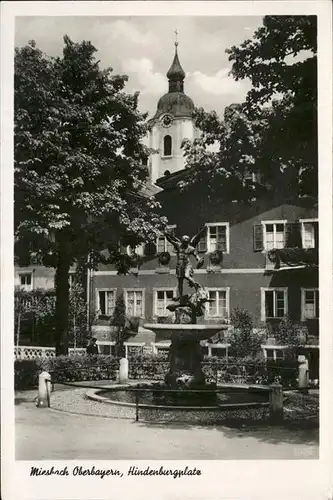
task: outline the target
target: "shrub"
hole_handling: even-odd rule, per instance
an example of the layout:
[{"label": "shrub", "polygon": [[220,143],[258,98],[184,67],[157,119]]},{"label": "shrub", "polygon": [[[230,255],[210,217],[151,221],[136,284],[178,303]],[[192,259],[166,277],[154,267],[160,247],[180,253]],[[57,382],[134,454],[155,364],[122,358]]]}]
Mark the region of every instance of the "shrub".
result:
[{"label": "shrub", "polygon": [[268,360],[266,365],[267,369],[263,379],[263,384],[270,384],[276,381],[282,384],[286,388],[291,388],[297,386],[298,371],[298,361],[295,359],[277,359],[276,361],[272,360]]},{"label": "shrub", "polygon": [[[51,373],[52,381],[57,383],[111,379],[116,379],[116,371],[119,367],[119,360],[112,356],[99,355],[95,356],[81,356],[71,357],[63,356],[47,359],[15,360],[15,389],[21,390],[34,388],[38,387],[38,376],[41,371],[45,370]],[[231,358],[227,360],[217,357],[205,357],[202,367],[206,378],[206,382],[243,383],[268,385],[278,380],[285,388],[296,387],[298,372],[298,362],[293,359],[269,360],[265,362],[261,356],[243,358]],[[164,354],[154,355],[147,353],[133,354],[129,360],[129,378],[138,380],[143,379],[162,381],[169,369],[169,363]]]},{"label": "shrub", "polygon": [[276,333],[275,331],[276,339],[278,344],[287,346],[291,348],[296,347],[299,343],[299,334],[298,329],[293,321],[288,317],[284,317],[280,322],[276,328]]},{"label": "shrub", "polygon": [[50,358],[26,360],[15,360],[15,389],[20,390],[35,388],[38,386],[38,377],[42,370],[46,370],[51,374],[53,383],[74,382],[88,380],[92,380],[115,379],[118,366],[118,360],[112,356],[97,355],[99,356],[59,356],[54,358]]},{"label": "shrub", "polygon": [[243,358],[247,356],[257,356],[261,351],[262,336],[259,335],[253,332],[253,321],[251,316],[247,311],[237,308],[231,312],[230,320],[233,327],[229,342],[230,342],[230,354],[239,358]]},{"label": "shrub", "polygon": [[141,353],[132,355],[129,361],[129,378],[138,379],[163,380],[167,372],[169,367],[169,363],[166,358],[164,354],[157,354]]},{"label": "shrub", "polygon": [[203,369],[207,382],[238,383],[269,385],[276,381],[282,384],[284,388],[296,387],[297,383],[298,369],[298,365],[297,361],[292,359],[270,360],[266,362],[261,356],[250,359],[229,358],[227,361],[217,357],[206,357],[203,364]]},{"label": "shrub", "polygon": [[38,375],[41,371],[40,366],[41,359],[32,359],[30,360],[15,360],[14,367],[14,385],[16,390],[22,390],[34,388],[38,386]]}]

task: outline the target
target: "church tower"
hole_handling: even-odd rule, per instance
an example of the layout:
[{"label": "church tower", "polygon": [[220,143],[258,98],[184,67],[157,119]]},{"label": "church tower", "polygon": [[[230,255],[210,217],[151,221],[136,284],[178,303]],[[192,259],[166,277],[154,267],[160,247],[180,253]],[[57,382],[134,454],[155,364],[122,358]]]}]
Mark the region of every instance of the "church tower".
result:
[{"label": "church tower", "polygon": [[150,178],[151,182],[155,183],[157,179],[174,172],[184,169],[185,163],[181,146],[184,139],[192,140],[197,136],[192,117],[192,113],[194,109],[194,104],[191,98],[184,93],[184,87],[185,73],[179,61],[178,52],[178,43],[176,40],[175,45],[175,55],[171,66],[166,75],[168,79],[169,87],[169,91],[159,99],[156,113],[149,123],[149,147],[158,152],[152,154],[149,160]]}]

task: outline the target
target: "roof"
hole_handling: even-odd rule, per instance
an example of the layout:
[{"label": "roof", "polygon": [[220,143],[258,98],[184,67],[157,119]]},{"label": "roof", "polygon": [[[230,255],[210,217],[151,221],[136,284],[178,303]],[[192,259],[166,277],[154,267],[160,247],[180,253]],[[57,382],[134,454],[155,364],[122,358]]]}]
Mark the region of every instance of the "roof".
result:
[{"label": "roof", "polygon": [[169,80],[184,80],[186,75],[179,61],[177,50],[177,45],[175,45],[175,52],[174,59],[171,66],[166,75]]},{"label": "roof", "polygon": [[170,114],[174,117],[192,117],[192,113],[195,107],[191,98],[184,93],[184,80],[186,75],[180,63],[177,51],[177,43],[175,43],[175,54],[171,66],[166,75],[169,81],[169,91],[159,99],[155,116],[153,117],[153,121],[166,113]]},{"label": "roof", "polygon": [[171,91],[161,97],[158,102],[157,107],[157,111],[154,117],[155,119],[159,117],[165,113],[169,113],[174,117],[191,117],[193,111],[195,107],[192,99],[183,92],[178,91],[178,92]]}]

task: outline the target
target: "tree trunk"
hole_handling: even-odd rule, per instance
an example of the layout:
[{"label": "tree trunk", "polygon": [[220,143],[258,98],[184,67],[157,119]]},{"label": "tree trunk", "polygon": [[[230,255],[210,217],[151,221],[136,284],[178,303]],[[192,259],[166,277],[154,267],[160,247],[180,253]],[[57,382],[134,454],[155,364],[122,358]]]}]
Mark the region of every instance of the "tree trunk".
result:
[{"label": "tree trunk", "polygon": [[19,346],[20,338],[20,332],[21,316],[21,312],[18,312],[17,326],[17,330],[16,345]]},{"label": "tree trunk", "polygon": [[67,253],[60,248],[58,255],[57,267],[55,277],[56,303],[56,356],[63,355],[68,355],[68,325],[69,303],[69,279],[70,259]]}]

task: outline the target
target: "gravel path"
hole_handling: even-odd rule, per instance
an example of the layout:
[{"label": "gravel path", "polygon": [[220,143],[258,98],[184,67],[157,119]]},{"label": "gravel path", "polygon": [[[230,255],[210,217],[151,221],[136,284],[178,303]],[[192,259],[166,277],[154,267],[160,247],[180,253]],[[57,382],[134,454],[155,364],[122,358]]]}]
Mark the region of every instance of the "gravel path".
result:
[{"label": "gravel path", "polygon": [[[202,459],[313,459],[318,458],[318,431],[313,428],[301,429],[297,428],[271,427],[266,425],[229,427],[222,425],[199,426],[187,423],[154,422],[134,421],[133,414],[129,414],[127,409],[84,399],[87,389],[82,388],[76,389],[68,388],[62,391],[56,390],[52,395],[52,409],[37,408],[35,403],[36,391],[21,392],[16,395],[16,458],[20,460],[81,459],[102,460],[123,459],[175,460]],[[120,411],[124,412],[120,419]],[[83,409],[89,413],[82,413]]]}]

